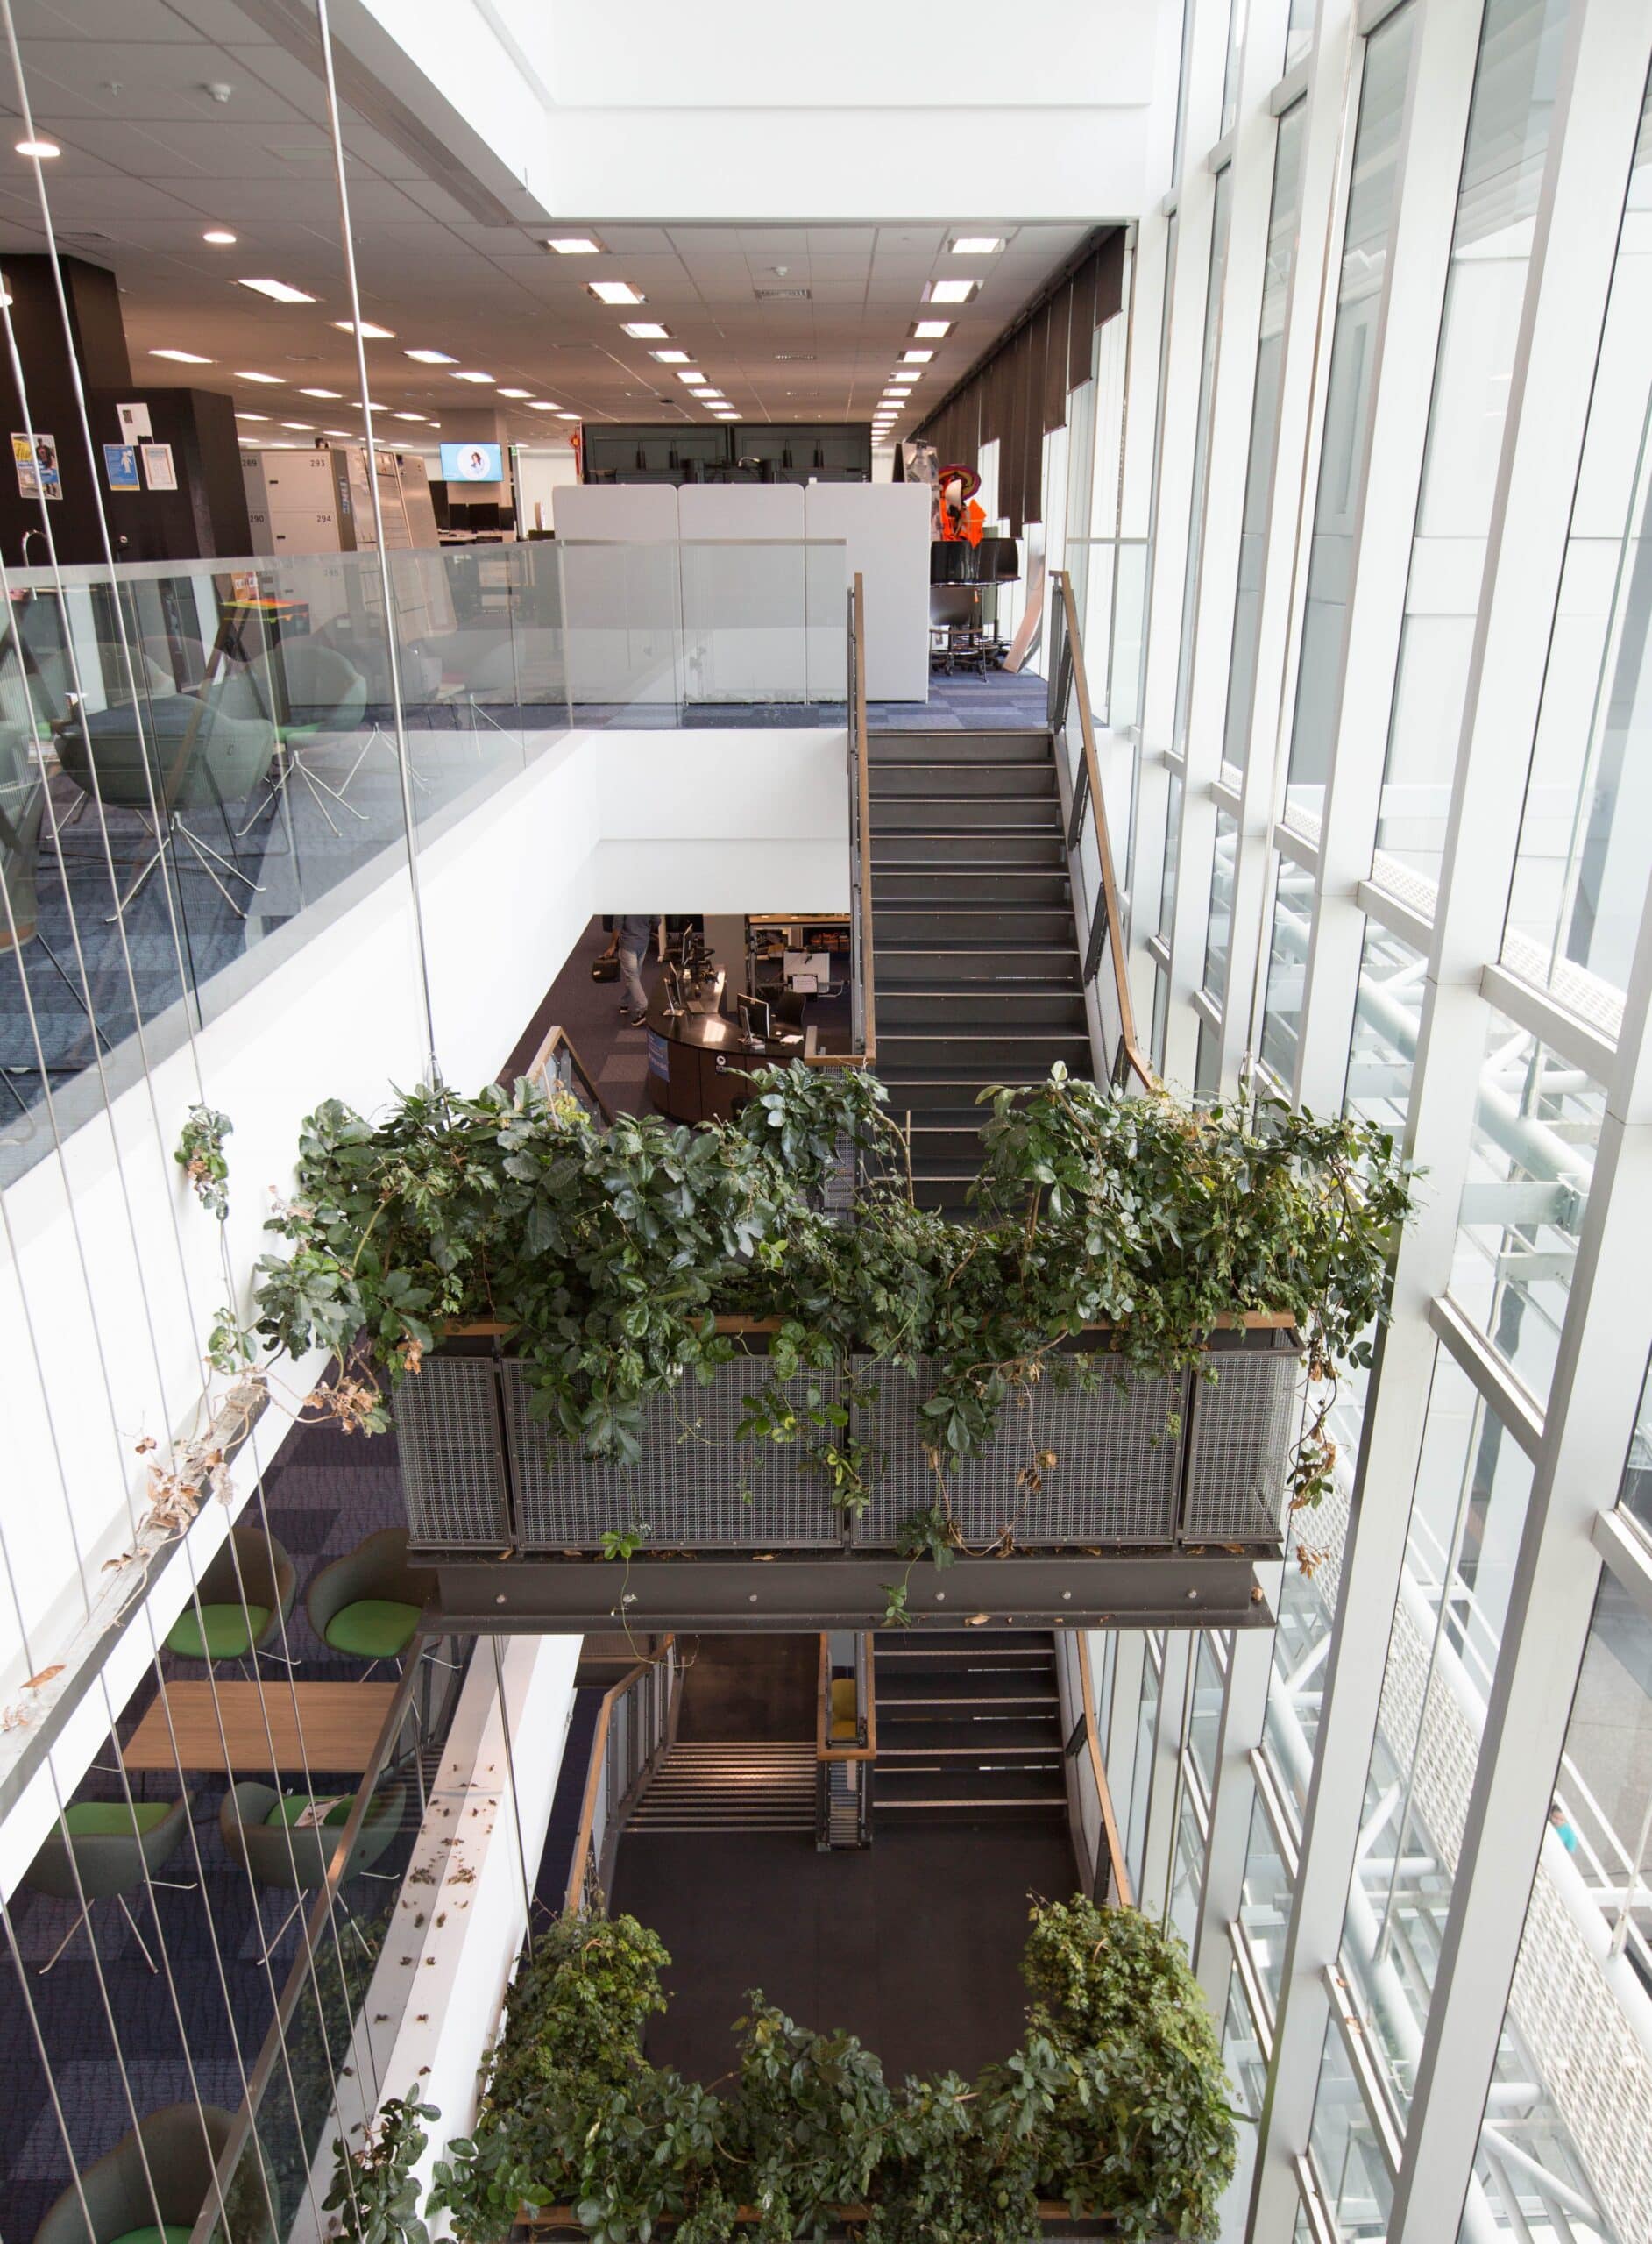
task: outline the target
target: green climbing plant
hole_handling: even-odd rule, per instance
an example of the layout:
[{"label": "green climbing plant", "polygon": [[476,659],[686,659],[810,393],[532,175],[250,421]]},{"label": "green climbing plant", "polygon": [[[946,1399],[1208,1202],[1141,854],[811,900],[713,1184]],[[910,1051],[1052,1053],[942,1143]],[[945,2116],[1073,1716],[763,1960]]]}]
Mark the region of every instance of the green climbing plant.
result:
[{"label": "green climbing plant", "polygon": [[188,1111],[173,1157],[185,1171],[190,1188],[202,1206],[222,1223],[229,1213],[228,1186],[229,1168],[223,1143],[234,1127],[227,1114],[202,1104],[195,1104]]},{"label": "green climbing plant", "polygon": [[564,1918],[535,1943],[514,1982],[474,2128],[437,2162],[430,2200],[467,2244],[499,2244],[521,2212],[567,2206],[594,2244],[633,2244],[670,2219],[690,2244],[722,2244],[741,2233],[773,2244],[822,2237],[847,2213],[869,2244],[1028,2244],[1041,2234],[1040,2205],[1060,2202],[1074,2218],[1106,2217],[1126,2239],[1211,2239],[1236,2157],[1237,2122],[1212,2022],[1180,1942],[1135,1912],[1074,1901],[1034,1905],[1022,1967],[1031,1996],[1021,2046],[969,2084],[954,2074],[890,2086],[876,2056],[851,2034],[806,2029],[754,1992],[748,2014],[735,2023],[737,2062],[722,2096],[646,2061],[641,2043],[648,2020],[665,2009],[660,1978],[670,1961],[656,1935],[632,1919]]}]

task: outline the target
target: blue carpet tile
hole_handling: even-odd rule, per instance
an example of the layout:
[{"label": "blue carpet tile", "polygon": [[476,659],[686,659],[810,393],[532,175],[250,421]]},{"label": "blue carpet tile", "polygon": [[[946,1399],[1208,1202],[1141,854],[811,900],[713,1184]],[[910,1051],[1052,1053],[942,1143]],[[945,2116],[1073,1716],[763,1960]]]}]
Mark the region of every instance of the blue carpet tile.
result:
[{"label": "blue carpet tile", "polygon": [[[152,1976],[117,1900],[101,1900],[47,1977],[38,1972],[76,1918],[75,1904],[21,1890],[11,1903],[11,1920],[77,2162],[82,2166],[111,2148],[132,2124],[113,2055],[118,2046],[138,2113],[190,2097],[190,2066],[202,2099],[235,2110],[273,2014],[272,1978],[256,1960],[293,1904],[290,1892],[251,1889],[245,1872],[224,1854],[216,1826],[223,1779],[206,1775],[195,1781],[193,1814],[202,1890],[156,1892],[167,1963]],[[302,1680],[349,1679],[365,1672],[315,1638],[304,1616],[303,1591],[316,1571],[371,1533],[404,1520],[394,1434],[365,1440],[327,1425],[288,1431],[264,1479],[270,1528],[294,1560],[300,1585],[287,1638]],[[69,2177],[68,2162],[25,2002],[11,1963],[0,1965],[0,2234],[7,2244],[25,2244]],[[395,1885],[358,1877],[344,1887],[346,1907],[364,1923],[381,1914]],[[395,1873],[404,1867],[418,1814],[416,1791],[409,1787],[400,1835],[374,1869]],[[273,1991],[280,1991],[298,1948],[297,1925],[288,1927],[273,1953]],[[188,1836],[160,1876],[186,1882],[198,1874]],[[120,1799],[119,1776],[93,1771],[76,1797]],[[160,1962],[153,1914],[141,1893],[129,1902],[145,1942]],[[122,1713],[118,1730],[128,1735],[155,1693],[152,1675]],[[316,1771],[318,1793],[354,1792],[357,1779]],[[163,1672],[200,1676],[202,1668],[161,1653]],[[176,1779],[148,1779],[149,1798],[176,1797]],[[271,1665],[264,1672],[274,1685],[283,1671]],[[289,2162],[284,2193],[296,2195]]]}]

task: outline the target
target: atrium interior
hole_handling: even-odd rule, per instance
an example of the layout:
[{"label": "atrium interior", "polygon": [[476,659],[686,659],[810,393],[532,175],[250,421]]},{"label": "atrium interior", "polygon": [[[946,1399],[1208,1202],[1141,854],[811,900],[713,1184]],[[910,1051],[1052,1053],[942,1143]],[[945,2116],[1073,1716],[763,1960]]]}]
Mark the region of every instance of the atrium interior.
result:
[{"label": "atrium interior", "polygon": [[960,0],[946,12],[843,0],[826,28],[753,0],[691,16],[641,0],[0,0],[0,373],[13,442],[0,529],[0,2239],[24,2244],[467,2243],[1202,2238],[1208,2244],[1645,2244],[1652,2235],[1652,5],[1633,0]]}]

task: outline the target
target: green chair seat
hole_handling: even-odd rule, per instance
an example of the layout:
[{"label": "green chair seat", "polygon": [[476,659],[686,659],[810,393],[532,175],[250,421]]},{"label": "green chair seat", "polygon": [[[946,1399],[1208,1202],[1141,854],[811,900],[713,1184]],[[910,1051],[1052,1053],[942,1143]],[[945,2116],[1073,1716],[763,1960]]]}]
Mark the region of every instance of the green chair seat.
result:
[{"label": "green chair seat", "polygon": [[180,1617],[166,1638],[167,1648],[181,1656],[196,1658],[230,1659],[245,1656],[262,1635],[272,1619],[272,1608],[252,1603],[244,1608],[239,1603],[191,1606]]},{"label": "green chair seat", "polygon": [[160,1801],[134,1801],[130,1807],[123,1801],[99,1801],[72,1803],[65,1812],[63,1821],[71,1837],[100,1836],[131,1837],[135,1832],[140,1836],[158,1828],[172,1812],[175,1803]]},{"label": "green chair seat", "polygon": [[188,2244],[193,2232],[189,2226],[168,2224],[165,2227],[147,2226],[127,2231],[121,2236],[112,2240],[112,2244]]},{"label": "green chair seat", "polygon": [[[264,1819],[266,1826],[293,1825],[312,1806],[308,1794],[285,1795]],[[323,1819],[323,1827],[340,1827],[347,1819],[351,1805],[351,1797],[346,1796],[334,1800]]]},{"label": "green chair seat", "polygon": [[400,1601],[370,1598],[347,1604],[334,1616],[325,1629],[325,1640],[330,1647],[354,1657],[378,1659],[398,1657],[410,1642],[420,1618],[420,1608]]}]

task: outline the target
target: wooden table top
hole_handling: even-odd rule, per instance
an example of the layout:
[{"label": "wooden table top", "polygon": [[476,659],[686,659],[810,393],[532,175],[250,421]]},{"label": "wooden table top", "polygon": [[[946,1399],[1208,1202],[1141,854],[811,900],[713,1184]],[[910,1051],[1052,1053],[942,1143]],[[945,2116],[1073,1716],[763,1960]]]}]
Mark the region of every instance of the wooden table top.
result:
[{"label": "wooden table top", "polygon": [[308,1682],[273,1676],[263,1680],[173,1680],[145,1714],[123,1754],[126,1767],[133,1772],[182,1770],[245,1777],[313,1772],[365,1773],[397,1688],[395,1682]]}]

